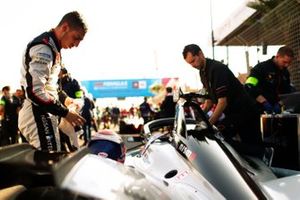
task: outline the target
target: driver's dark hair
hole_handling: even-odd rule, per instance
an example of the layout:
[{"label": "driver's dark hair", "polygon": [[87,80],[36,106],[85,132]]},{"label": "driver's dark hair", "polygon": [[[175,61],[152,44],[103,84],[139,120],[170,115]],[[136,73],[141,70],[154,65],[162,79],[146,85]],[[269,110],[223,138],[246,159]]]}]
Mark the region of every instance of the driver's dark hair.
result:
[{"label": "driver's dark hair", "polygon": [[198,55],[199,52],[202,52],[201,48],[197,45],[195,44],[190,44],[186,46],[185,46],[182,55],[183,53],[184,60],[186,57],[188,52],[190,52],[193,56]]},{"label": "driver's dark hair", "polygon": [[79,12],[75,11],[71,12],[70,12],[64,15],[58,25],[59,26],[66,22],[67,22],[70,27],[74,30],[80,29],[84,31],[84,33],[86,33],[88,29],[87,26],[84,21],[82,17]]}]

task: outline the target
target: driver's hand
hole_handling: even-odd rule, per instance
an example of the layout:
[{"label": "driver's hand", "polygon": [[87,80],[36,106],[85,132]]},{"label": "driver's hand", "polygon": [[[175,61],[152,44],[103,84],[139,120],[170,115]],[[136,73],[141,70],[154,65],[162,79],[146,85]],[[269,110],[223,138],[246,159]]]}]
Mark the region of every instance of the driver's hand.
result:
[{"label": "driver's hand", "polygon": [[74,111],[69,111],[65,118],[67,118],[65,119],[75,127],[76,126],[80,126],[85,125],[83,124],[87,121],[84,118]]}]

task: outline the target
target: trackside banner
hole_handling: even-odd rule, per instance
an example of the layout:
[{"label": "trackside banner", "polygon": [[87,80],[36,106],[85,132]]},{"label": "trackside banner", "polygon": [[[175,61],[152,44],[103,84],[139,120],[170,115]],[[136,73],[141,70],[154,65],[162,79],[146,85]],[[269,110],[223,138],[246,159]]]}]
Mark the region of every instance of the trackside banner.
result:
[{"label": "trackside banner", "polygon": [[94,98],[117,97],[124,97],[147,96],[152,96],[154,95],[151,89],[157,85],[164,85],[169,82],[172,78],[164,78],[162,79],[134,79],[112,80],[93,80],[83,81],[82,80],[81,85],[86,88],[88,92],[92,94]]}]

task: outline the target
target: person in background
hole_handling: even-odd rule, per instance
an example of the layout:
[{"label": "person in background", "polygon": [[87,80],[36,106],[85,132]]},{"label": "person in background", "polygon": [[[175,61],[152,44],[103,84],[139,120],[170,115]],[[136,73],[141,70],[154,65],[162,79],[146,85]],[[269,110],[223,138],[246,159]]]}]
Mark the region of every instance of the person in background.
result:
[{"label": "person in background", "polygon": [[[209,118],[209,122],[214,125],[218,123],[218,121],[224,112],[225,117],[222,121],[225,128],[222,132],[226,140],[235,148],[242,153],[263,158],[264,151],[260,129],[260,115],[254,101],[249,96],[244,89],[243,86],[227,66],[217,61],[205,57],[199,46],[195,44],[191,44],[184,47],[183,53],[183,57],[187,63],[191,65],[194,68],[199,70],[201,81],[209,96],[209,98],[205,100],[203,110],[207,113],[215,104],[215,108],[212,114]],[[241,141],[234,140],[238,134]]]},{"label": "person in background", "polygon": [[25,142],[27,140],[24,140],[24,139],[20,133],[18,126],[18,118],[19,112],[22,107],[25,97],[24,98],[24,93],[22,89],[16,89],[15,93],[13,93],[12,97],[14,108],[16,111],[17,115],[15,119],[16,119],[14,123],[15,124],[14,129],[15,130],[17,131],[17,135],[16,144],[19,140],[19,138],[21,138],[21,142]]},{"label": "person in background", "polygon": [[73,99],[67,96],[62,90],[58,90],[57,82],[59,73],[61,69],[61,49],[67,49],[78,46],[83,39],[87,31],[87,27],[77,10],[64,15],[61,20],[55,28],[43,33],[35,38],[28,44],[23,57],[23,66],[21,69],[21,85],[25,95],[23,106],[19,113],[19,128],[22,134],[29,143],[39,150],[48,151],[60,151],[60,144],[58,126],[58,118],[63,117],[74,126],[82,126],[86,120],[77,113],[68,109],[67,106],[73,103]]},{"label": "person in background", "polygon": [[[120,114],[120,110],[117,106],[113,106],[111,109],[111,124],[114,125],[115,128],[119,123]],[[95,103],[95,100],[94,101]],[[94,123],[95,125],[95,122]]]},{"label": "person in background", "polygon": [[[97,132],[99,128],[98,126],[99,126],[98,122],[97,121],[97,108],[96,104],[97,100],[96,98],[91,98],[92,108],[91,112],[92,116],[92,125],[91,123],[92,130],[96,131]],[[117,122],[119,120],[120,112],[119,108],[117,106],[116,112],[118,116]]]},{"label": "person in background", "polygon": [[[68,71],[65,67],[62,67],[59,74],[58,84],[61,90],[65,92],[68,96],[76,100],[81,99],[83,105],[83,95],[80,86],[79,82],[76,79],[72,78]],[[72,144],[71,140],[70,139],[72,131],[70,133],[66,133],[62,131],[61,123],[65,123],[61,121],[63,120],[61,118],[60,121],[59,130],[61,145],[61,150],[63,151],[67,151],[67,147],[70,152],[75,152],[78,148]],[[76,126],[75,128],[74,126],[74,131],[76,132],[81,129],[80,127]],[[76,134],[75,132],[74,138],[77,139],[76,136],[75,138]],[[79,142],[75,142],[76,144]]]},{"label": "person in background", "polygon": [[176,102],[174,102],[173,97],[173,91],[172,87],[166,87],[166,94],[165,98],[160,106],[160,115],[159,113],[160,118],[174,117],[175,116],[175,112]]},{"label": "person in background", "polygon": [[64,66],[59,73],[59,78],[58,83],[63,91],[70,97],[75,99],[78,98],[83,98],[83,93],[80,86],[79,82],[69,74],[67,69]]},{"label": "person in background", "polygon": [[153,111],[152,111],[149,103],[147,102],[148,98],[146,97],[144,97],[144,101],[139,105],[139,109],[142,119],[143,117],[144,123],[145,124],[150,121],[151,121],[153,113]]},{"label": "person in background", "polygon": [[95,103],[94,105],[93,99],[89,98],[85,93],[84,91],[83,93],[83,97],[84,101],[83,106],[81,110],[81,114],[82,116],[85,120],[85,122],[82,127],[83,129],[83,133],[84,141],[83,145],[86,145],[91,139],[91,132],[92,124],[94,119],[93,118],[93,110],[95,107]]},{"label": "person in background", "polygon": [[293,92],[294,90],[290,82],[290,75],[288,69],[287,69],[291,64],[294,58],[294,53],[292,49],[288,46],[284,46],[279,48],[277,54],[270,59],[260,63],[254,66],[251,70],[250,74],[247,79],[245,83],[245,87],[248,92],[256,101],[260,109],[261,113],[266,113],[270,114],[274,113],[276,114],[281,113],[282,108],[283,104],[280,100],[279,95]]},{"label": "person in background", "polygon": [[10,92],[10,86],[4,86],[2,89],[2,96],[0,102],[1,123],[2,132],[1,135],[1,145],[7,145],[17,143],[18,130],[17,121],[18,114],[17,113],[17,106],[13,103],[13,98]]},{"label": "person in background", "polygon": [[24,93],[22,89],[16,89],[15,93],[13,93],[12,99],[13,97],[13,102],[18,105],[18,107],[17,111],[19,112],[19,110],[20,110],[25,98],[24,95]]},{"label": "person in background", "polygon": [[107,107],[105,107],[101,115],[101,120],[100,125],[102,129],[110,129],[111,121],[111,109],[108,105]]}]

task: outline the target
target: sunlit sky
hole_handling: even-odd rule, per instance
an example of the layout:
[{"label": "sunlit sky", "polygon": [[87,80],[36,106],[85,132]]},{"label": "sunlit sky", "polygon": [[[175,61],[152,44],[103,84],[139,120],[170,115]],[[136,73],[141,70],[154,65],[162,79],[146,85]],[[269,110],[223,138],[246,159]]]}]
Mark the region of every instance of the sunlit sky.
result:
[{"label": "sunlit sky", "polygon": [[[62,51],[63,61],[73,77],[79,80],[119,79],[134,78],[178,77],[190,82],[196,78],[194,70],[183,61],[182,50],[186,44],[193,43],[200,45],[207,57],[212,57],[212,51],[210,43],[211,25],[210,0],[104,0],[54,0],[50,1],[38,0],[10,0],[1,2],[0,9],[1,29],[0,45],[1,61],[0,86],[9,85],[17,88],[19,81],[22,55],[27,43],[37,35],[56,26],[64,14],[70,11],[77,10],[83,15],[89,28],[87,35],[78,48]],[[212,16],[213,28],[220,26],[226,19],[245,0],[211,0],[212,6]],[[239,72],[245,72],[245,68],[233,68],[235,73]]]}]

